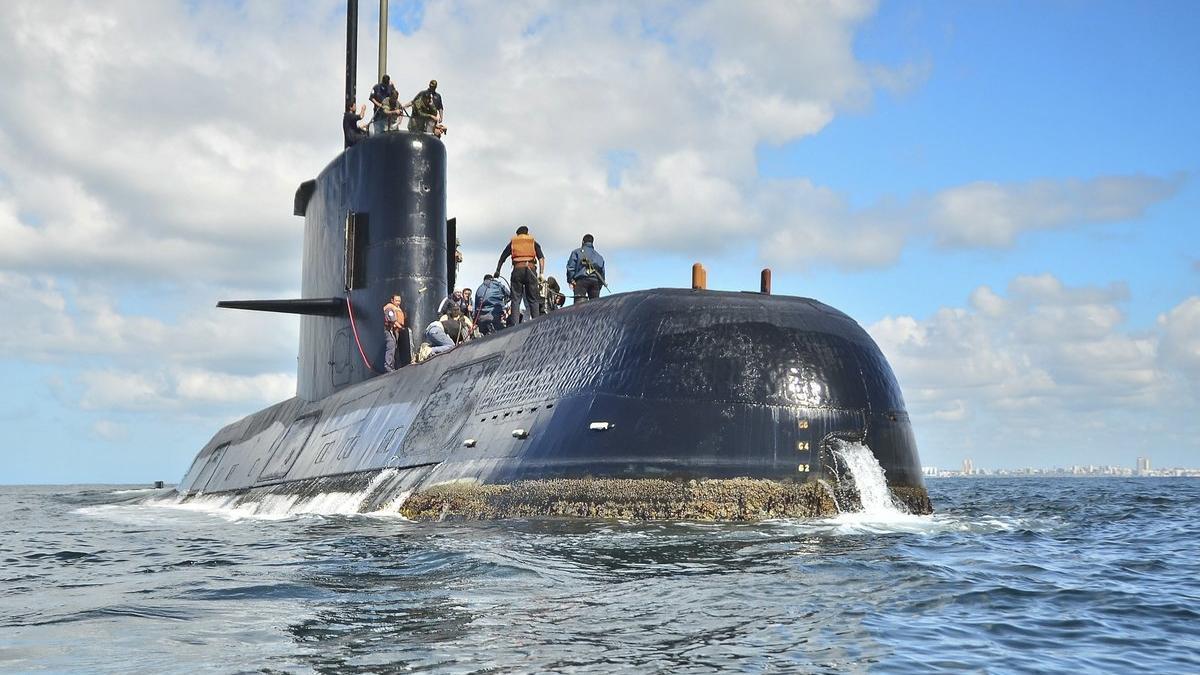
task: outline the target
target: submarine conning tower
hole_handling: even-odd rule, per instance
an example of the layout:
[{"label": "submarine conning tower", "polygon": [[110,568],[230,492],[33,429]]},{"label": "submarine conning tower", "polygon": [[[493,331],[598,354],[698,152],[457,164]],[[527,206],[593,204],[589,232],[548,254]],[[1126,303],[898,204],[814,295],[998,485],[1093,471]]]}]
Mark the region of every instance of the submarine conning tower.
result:
[{"label": "submarine conning tower", "polygon": [[302,296],[306,299],[350,297],[354,323],[349,312],[332,315],[306,315],[301,318],[297,394],[305,400],[317,400],[351,384],[361,382],[383,370],[384,341],[378,314],[393,293],[401,293],[410,339],[436,317],[437,308],[453,281],[454,224],[446,220],[446,153],[444,144],[432,135],[395,131],[365,139],[340,154],[312,181],[303,182],[296,193],[295,213],[306,217],[303,251]]},{"label": "submarine conning tower", "polygon": [[[384,344],[380,316],[382,306],[395,294],[401,294],[410,352],[423,327],[435,318],[441,299],[454,287],[456,222],[446,219],[446,153],[444,144],[434,135],[393,130],[357,141],[340,154],[313,180],[303,182],[295,193],[294,214],[305,218],[302,269],[301,299],[221,301],[219,307],[297,314],[302,315],[298,350],[297,397],[314,402],[384,371]],[[347,9],[346,77],[345,102],[348,108],[355,103],[357,39],[357,0],[349,0]],[[382,79],[386,66],[386,3],[381,3],[379,73]]]}]

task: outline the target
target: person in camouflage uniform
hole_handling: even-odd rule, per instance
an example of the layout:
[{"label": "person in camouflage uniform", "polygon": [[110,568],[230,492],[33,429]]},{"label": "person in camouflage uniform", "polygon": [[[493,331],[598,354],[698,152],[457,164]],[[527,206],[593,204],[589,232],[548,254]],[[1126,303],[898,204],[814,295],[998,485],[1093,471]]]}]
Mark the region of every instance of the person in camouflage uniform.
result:
[{"label": "person in camouflage uniform", "polygon": [[432,134],[438,121],[439,112],[432,96],[426,91],[418,94],[411,104],[411,115],[408,127],[408,131],[418,131]]}]

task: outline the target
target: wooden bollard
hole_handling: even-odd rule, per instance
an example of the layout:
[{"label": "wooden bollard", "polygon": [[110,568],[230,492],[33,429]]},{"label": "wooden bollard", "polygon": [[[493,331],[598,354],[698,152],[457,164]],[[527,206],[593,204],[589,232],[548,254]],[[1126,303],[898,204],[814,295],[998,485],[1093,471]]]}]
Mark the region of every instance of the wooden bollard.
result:
[{"label": "wooden bollard", "polygon": [[761,271],[760,286],[760,292],[767,295],[771,294],[771,278],[772,274],[770,268],[765,268]]}]

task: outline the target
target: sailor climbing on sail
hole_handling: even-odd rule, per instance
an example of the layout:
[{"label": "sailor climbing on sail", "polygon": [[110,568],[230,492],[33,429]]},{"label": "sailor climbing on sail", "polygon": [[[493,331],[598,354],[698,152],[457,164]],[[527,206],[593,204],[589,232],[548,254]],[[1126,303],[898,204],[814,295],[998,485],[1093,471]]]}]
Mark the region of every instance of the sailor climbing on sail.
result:
[{"label": "sailor climbing on sail", "polygon": [[[402,300],[401,296],[397,292],[383,307],[385,339],[384,368],[385,372],[393,372],[397,367],[400,339],[404,332],[405,316],[401,306]],[[402,360],[399,365],[405,365]]]},{"label": "sailor climbing on sail", "polygon": [[520,226],[500,256],[494,275],[498,278],[505,260],[512,256],[512,272],[510,277],[511,293],[511,313],[508,321],[510,326],[519,321],[521,302],[523,298],[531,319],[539,317],[538,289],[540,277],[544,276],[545,258],[540,245],[529,232],[528,226]]},{"label": "sailor climbing on sail", "polygon": [[584,234],[581,247],[572,251],[566,267],[566,279],[574,291],[574,303],[585,302],[599,297],[600,291],[602,286],[606,287],[604,258],[594,248],[594,238],[592,234]]}]

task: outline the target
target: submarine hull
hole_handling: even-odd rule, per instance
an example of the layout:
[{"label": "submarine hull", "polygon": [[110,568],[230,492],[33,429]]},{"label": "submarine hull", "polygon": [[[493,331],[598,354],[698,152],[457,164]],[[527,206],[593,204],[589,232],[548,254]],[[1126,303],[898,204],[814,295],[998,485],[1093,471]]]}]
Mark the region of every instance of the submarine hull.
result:
[{"label": "submarine hull", "polygon": [[273,496],[295,500],[332,492],[360,494],[359,510],[397,509],[414,517],[531,515],[535,514],[737,519],[826,513],[836,508],[825,483],[840,483],[839,443],[865,444],[879,462],[894,493],[914,511],[929,511],[911,428],[893,372],[869,335],[846,315],[813,299],[689,289],[658,289],[619,294],[568,307],[473,341],[425,362],[381,375],[385,340],[377,309],[398,292],[414,332],[436,319],[439,301],[454,285],[453,225],[446,218],[446,152],[441,140],[422,133],[390,132],[356,143],[296,191],[294,213],[305,216],[302,297],[297,300],[225,302],[228,307],[301,313],[297,396],[226,426],[202,449],[177,488],[181,499],[214,494],[240,502]]},{"label": "submarine hull", "polygon": [[[225,427],[204,447],[177,489],[184,499],[201,494],[302,496],[322,491],[363,491],[362,510],[402,509],[407,498],[441,486],[559,485],[577,493],[590,481],[602,501],[620,481],[654,481],[654,485],[694,485],[696,481],[762,481],[801,489],[823,478],[837,478],[832,453],[838,442],[862,442],[876,456],[894,493],[915,512],[929,511],[912,431],[894,375],[877,346],[860,326],[840,311],[808,298],[699,290],[661,289],[615,295],[563,309],[468,343],[428,361],[360,382],[319,400],[290,399]],[[779,514],[776,509],[732,516],[815,515],[829,505],[814,492],[817,505]],[[527,503],[516,514],[531,514]]]}]

